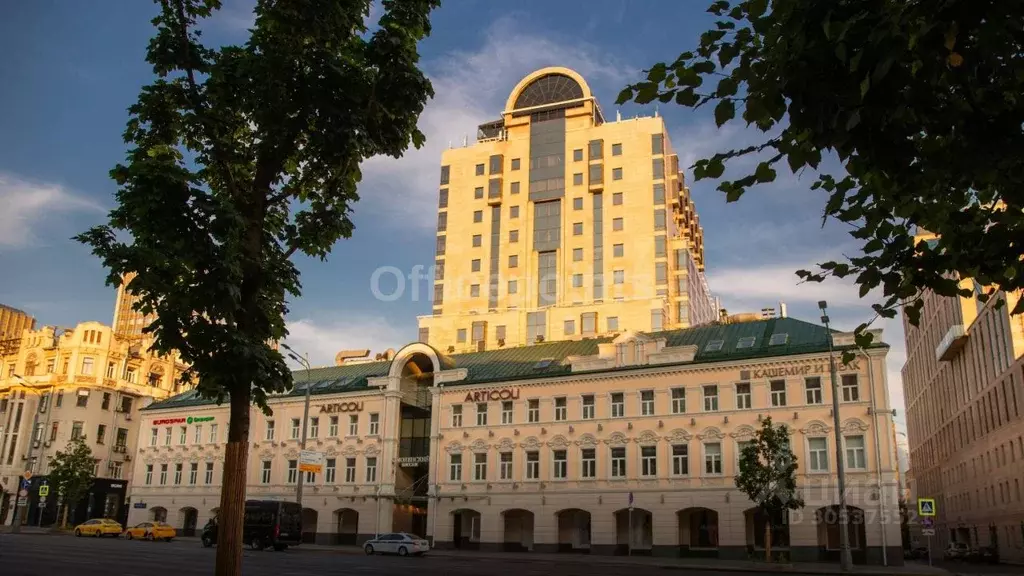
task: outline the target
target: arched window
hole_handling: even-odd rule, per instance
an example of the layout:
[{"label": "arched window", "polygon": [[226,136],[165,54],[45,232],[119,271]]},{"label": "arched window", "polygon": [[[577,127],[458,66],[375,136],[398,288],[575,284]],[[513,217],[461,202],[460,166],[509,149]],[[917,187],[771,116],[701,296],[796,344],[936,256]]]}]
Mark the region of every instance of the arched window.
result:
[{"label": "arched window", "polygon": [[527,108],[580,99],[584,97],[584,93],[580,84],[570,77],[562,74],[547,74],[535,80],[522,90],[516,99],[514,109]]}]

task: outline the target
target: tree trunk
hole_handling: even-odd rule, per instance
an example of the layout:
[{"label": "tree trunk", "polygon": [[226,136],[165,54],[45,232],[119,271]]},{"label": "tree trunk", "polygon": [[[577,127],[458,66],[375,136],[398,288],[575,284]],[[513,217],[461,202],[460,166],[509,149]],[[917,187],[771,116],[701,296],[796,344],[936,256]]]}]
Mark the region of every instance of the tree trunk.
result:
[{"label": "tree trunk", "polygon": [[219,522],[215,569],[216,576],[242,576],[242,534],[245,500],[251,392],[247,386],[242,390],[232,390],[230,397],[230,416],[227,447],[226,445],[219,512]]},{"label": "tree trunk", "polygon": [[765,546],[766,562],[771,562],[772,528],[772,518],[770,513],[766,511],[765,540]]},{"label": "tree trunk", "polygon": [[60,523],[61,529],[67,529],[68,510],[68,506],[66,501],[63,505],[61,524]]}]

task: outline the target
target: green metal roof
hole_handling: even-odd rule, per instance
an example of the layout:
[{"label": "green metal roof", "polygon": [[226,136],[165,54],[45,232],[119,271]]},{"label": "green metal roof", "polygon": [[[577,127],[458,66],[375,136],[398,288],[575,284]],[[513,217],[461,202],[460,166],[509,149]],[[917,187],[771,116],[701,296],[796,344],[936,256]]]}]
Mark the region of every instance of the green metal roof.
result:
[{"label": "green metal roof", "polygon": [[[697,347],[696,359],[685,364],[709,363],[822,352],[828,351],[827,330],[822,326],[791,318],[778,318],[765,320],[727,324],[713,324],[648,334],[651,338],[665,338],[667,347],[693,345]],[[612,342],[613,336],[583,340],[547,342],[529,346],[505,348],[446,356],[439,354],[443,369],[464,368],[468,371],[467,379],[447,385],[465,385],[559,376],[571,373],[571,367],[563,361],[570,356],[585,356],[597,354],[599,343]],[[333,394],[366,389],[368,378],[387,375],[391,361],[366,363],[294,371],[293,375],[295,386],[290,392],[275,397],[303,396],[309,381],[312,395]],[[149,405],[148,410],[176,408],[212,404],[212,400],[202,399],[195,390]],[[784,343],[770,344],[772,335],[785,334]],[[646,366],[629,366],[614,370],[637,370]],[[876,343],[872,347],[888,347],[883,343]],[[738,347],[744,337],[743,347]]]}]

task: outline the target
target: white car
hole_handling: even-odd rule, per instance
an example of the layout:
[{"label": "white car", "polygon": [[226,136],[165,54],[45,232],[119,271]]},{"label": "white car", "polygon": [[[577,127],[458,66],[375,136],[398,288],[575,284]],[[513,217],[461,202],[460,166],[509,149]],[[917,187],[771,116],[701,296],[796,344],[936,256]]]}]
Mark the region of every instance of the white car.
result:
[{"label": "white car", "polygon": [[367,555],[380,554],[396,554],[400,556],[415,555],[420,556],[429,551],[430,546],[428,541],[410,533],[389,533],[380,535],[364,543],[364,550]]}]

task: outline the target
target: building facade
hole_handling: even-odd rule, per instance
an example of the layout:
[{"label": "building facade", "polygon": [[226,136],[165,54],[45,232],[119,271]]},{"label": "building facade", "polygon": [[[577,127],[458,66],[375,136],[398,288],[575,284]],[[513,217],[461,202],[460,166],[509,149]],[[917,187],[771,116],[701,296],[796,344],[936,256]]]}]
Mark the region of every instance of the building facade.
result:
[{"label": "building facade", "polygon": [[511,92],[501,119],[479,126],[476,144],[444,152],[440,173],[433,313],[419,318],[419,340],[449,353],[484,350],[615,333],[624,330],[651,332],[687,327],[716,319],[717,312],[704,277],[703,231],[661,117],[606,120],[583,77],[567,68],[545,68],[528,75]]},{"label": "building facade", "polygon": [[0,510],[4,523],[10,523],[14,515],[10,513],[24,472],[31,469],[33,476],[26,521],[48,523],[54,521],[56,498],[40,503],[36,490],[48,472],[50,458],[73,438],[84,437],[91,448],[96,461],[94,490],[82,505],[81,513],[87,517],[99,516],[121,517],[136,448],[140,409],[154,399],[164,399],[179,391],[178,377],[184,367],[173,357],[160,357],[148,352],[138,344],[116,338],[109,327],[96,322],[85,322],[62,332],[51,326],[23,332],[14,352],[0,357],[0,483],[4,496]]},{"label": "building facade", "polygon": [[125,275],[117,290],[113,320],[112,325],[114,332],[120,339],[130,341],[140,341],[144,338],[142,330],[155,318],[134,309],[138,299],[128,288],[130,283],[135,277],[135,273],[130,273]]},{"label": "building facade", "polygon": [[[1024,481],[1024,317],[1010,315],[1022,294],[999,292],[985,304],[976,297],[986,288],[964,279],[960,286],[974,292],[970,297],[942,297],[930,292],[923,293],[924,305],[918,327],[904,319],[907,359],[902,375],[906,403],[910,457],[917,497],[936,499],[938,508],[936,546],[945,546],[949,541],[966,542],[973,546],[995,546],[1004,561],[1024,562],[1024,504],[1021,485]],[[930,236],[924,235],[918,239],[926,242]]]},{"label": "building facade", "polygon": [[35,319],[31,316],[23,311],[0,304],[0,357],[13,353],[17,348],[20,342],[22,334],[25,330],[33,330],[35,326]]},{"label": "building facade", "polygon": [[[806,504],[773,533],[773,549],[799,562],[838,558],[838,507],[827,332],[821,327],[786,317],[648,333],[626,331],[613,336],[451,355],[419,342],[405,346],[390,360],[296,372],[296,389],[271,400],[273,415],[251,414],[248,498],[295,499],[305,387],[312,394],[307,449],[323,453],[321,473],[308,473],[302,500],[306,541],[357,544],[381,532],[408,531],[428,536],[436,546],[468,549],[699,556],[743,559],[763,553],[764,520],[734,484],[739,452],[765,418],[787,425],[798,462],[799,495]],[[902,564],[895,451],[885,372],[886,345],[878,343],[839,369],[841,452],[848,465],[847,493],[854,560],[867,563]],[[162,518],[187,532],[217,512],[222,470],[223,436],[210,434],[210,426],[227,427],[228,410],[187,393],[144,409],[140,447],[136,457],[130,522]],[[837,351],[853,349],[853,335],[833,333]]]}]

